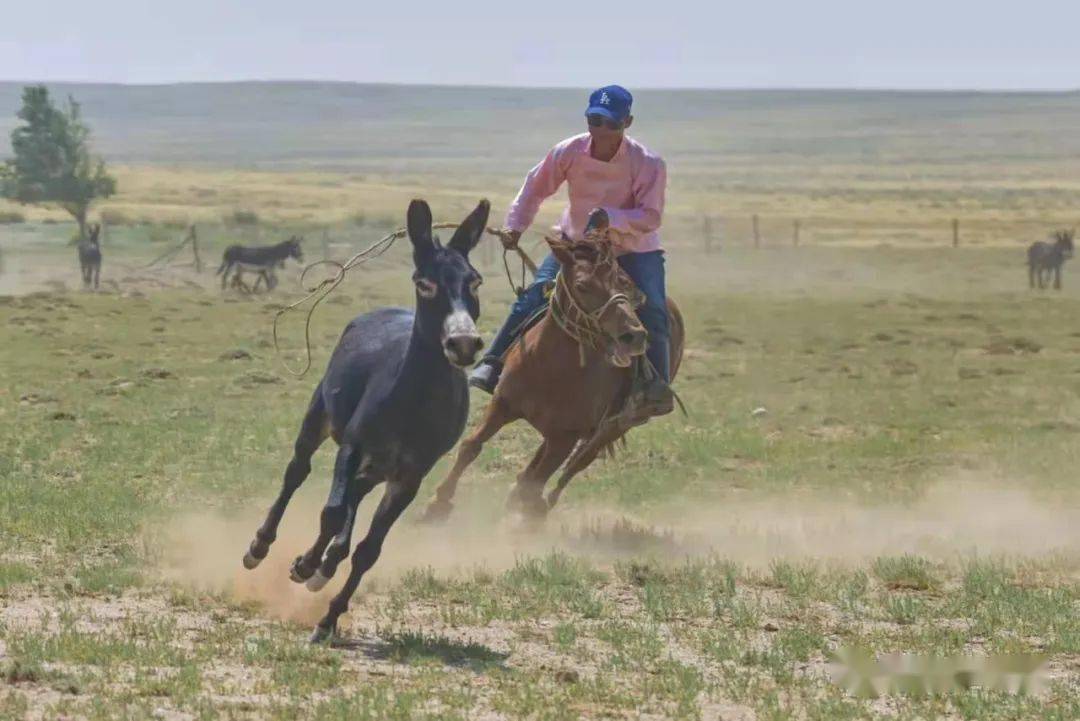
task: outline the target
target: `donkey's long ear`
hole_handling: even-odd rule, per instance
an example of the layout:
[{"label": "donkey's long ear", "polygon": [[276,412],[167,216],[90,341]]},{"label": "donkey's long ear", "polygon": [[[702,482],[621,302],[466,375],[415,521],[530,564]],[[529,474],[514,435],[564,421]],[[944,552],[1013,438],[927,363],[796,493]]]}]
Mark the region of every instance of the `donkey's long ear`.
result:
[{"label": "donkey's long ear", "polygon": [[428,205],[424,200],[416,199],[410,203],[407,213],[407,229],[408,235],[413,245],[413,251],[414,262],[417,266],[436,248],[432,236],[432,214]]},{"label": "donkey's long ear", "polygon": [[486,199],[482,199],[476,207],[457,229],[447,246],[467,257],[470,251],[475,247],[482,237],[485,231],[490,211],[490,202]]}]

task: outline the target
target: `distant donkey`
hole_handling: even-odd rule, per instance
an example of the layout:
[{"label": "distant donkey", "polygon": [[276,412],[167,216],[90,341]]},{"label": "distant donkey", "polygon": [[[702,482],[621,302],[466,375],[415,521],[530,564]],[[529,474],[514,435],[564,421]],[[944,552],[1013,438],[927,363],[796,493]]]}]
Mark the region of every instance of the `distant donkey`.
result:
[{"label": "distant donkey", "polygon": [[81,239],[77,247],[78,258],[80,265],[84,288],[89,288],[92,282],[94,289],[98,289],[100,272],[102,261],[102,255],[99,242],[99,238],[101,227],[99,223],[88,226],[88,237]]},{"label": "distant donkey", "polygon": [[244,271],[254,272],[259,276],[256,282],[256,288],[259,280],[264,280],[270,291],[277,283],[273,270],[275,266],[283,267],[285,259],[292,257],[299,262],[303,262],[303,254],[300,245],[303,239],[293,235],[289,240],[270,246],[249,247],[240,245],[229,246],[224,252],[222,262],[217,272],[222,278],[222,290],[226,287],[230,271],[235,270],[234,283],[238,281]]},{"label": "distant donkey", "polygon": [[1040,289],[1045,288],[1051,272],[1054,276],[1054,288],[1061,290],[1061,270],[1064,262],[1073,256],[1075,230],[1062,230],[1054,233],[1054,242],[1037,241],[1031,244],[1028,249],[1027,254],[1029,273],[1029,284],[1031,288],[1035,288],[1037,283]]}]

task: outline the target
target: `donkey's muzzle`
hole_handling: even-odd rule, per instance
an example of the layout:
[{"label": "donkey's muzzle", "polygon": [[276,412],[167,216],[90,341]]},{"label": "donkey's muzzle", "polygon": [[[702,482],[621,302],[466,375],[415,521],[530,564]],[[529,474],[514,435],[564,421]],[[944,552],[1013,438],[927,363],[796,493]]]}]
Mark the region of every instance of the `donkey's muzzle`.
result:
[{"label": "donkey's muzzle", "polygon": [[462,368],[471,366],[476,362],[477,356],[483,347],[484,343],[471,316],[466,311],[460,310],[454,312],[446,318],[443,328],[442,343],[445,356],[451,364]]},{"label": "donkey's muzzle", "polygon": [[477,334],[448,336],[444,341],[444,351],[447,358],[452,364],[461,367],[469,367],[475,364],[478,355],[485,345],[483,339]]}]

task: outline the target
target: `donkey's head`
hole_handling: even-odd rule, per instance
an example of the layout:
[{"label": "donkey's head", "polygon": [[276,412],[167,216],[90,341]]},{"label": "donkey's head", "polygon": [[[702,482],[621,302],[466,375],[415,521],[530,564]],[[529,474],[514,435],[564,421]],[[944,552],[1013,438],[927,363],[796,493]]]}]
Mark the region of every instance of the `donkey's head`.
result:
[{"label": "donkey's head", "polygon": [[427,202],[415,200],[408,206],[407,229],[412,244],[415,269],[413,277],[416,288],[417,322],[421,333],[430,341],[439,345],[450,364],[463,368],[473,365],[484,343],[475,324],[480,312],[478,290],[483,278],[470,263],[468,256],[484,234],[490,209],[489,201],[483,199],[457,229],[445,248],[432,233],[432,216]]},{"label": "donkey's head", "polygon": [[1057,246],[1060,250],[1063,258],[1072,258],[1074,251],[1074,240],[1075,230],[1061,230],[1056,232],[1054,236]]},{"label": "donkey's head", "polygon": [[88,242],[95,246],[99,245],[99,238],[101,229],[101,225],[99,223],[89,224],[87,228],[88,238],[87,237]]},{"label": "donkey's head", "polygon": [[561,271],[573,300],[603,335],[604,351],[610,364],[619,367],[629,367],[633,358],[644,354],[647,346],[647,334],[634,309],[644,301],[644,296],[618,264],[611,243],[606,240],[576,242],[563,237],[546,239],[553,253],[562,266]]},{"label": "donkey's head", "polygon": [[303,254],[301,246],[302,238],[294,235],[287,241],[285,241],[285,245],[288,251],[288,257],[292,257],[299,262],[303,262]]}]

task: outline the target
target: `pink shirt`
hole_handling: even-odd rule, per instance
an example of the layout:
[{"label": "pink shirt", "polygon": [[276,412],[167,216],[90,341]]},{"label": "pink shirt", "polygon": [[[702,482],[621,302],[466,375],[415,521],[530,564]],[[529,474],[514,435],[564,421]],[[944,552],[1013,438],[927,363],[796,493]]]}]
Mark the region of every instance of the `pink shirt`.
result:
[{"label": "pink shirt", "polygon": [[555,193],[565,180],[569,184],[569,203],[556,227],[572,239],[580,240],[590,211],[597,207],[605,209],[609,216],[612,235],[621,253],[646,252],[660,249],[659,229],[663,211],[666,182],[666,166],[662,159],[631,138],[625,136],[615,156],[607,163],[590,156],[591,138],[587,132],[560,142],[528,174],[507,215],[505,224],[510,230],[524,231],[531,225],[543,201]]}]

